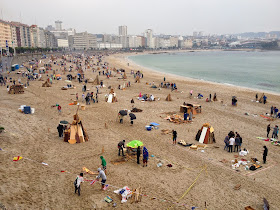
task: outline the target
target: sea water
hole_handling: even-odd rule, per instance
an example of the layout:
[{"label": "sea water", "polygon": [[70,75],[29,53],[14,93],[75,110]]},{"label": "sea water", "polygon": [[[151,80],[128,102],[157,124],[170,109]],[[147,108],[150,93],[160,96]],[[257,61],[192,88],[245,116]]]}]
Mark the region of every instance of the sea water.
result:
[{"label": "sea water", "polygon": [[261,90],[277,93],[280,94],[280,51],[193,51],[195,52],[173,53],[150,54],[131,56],[128,58],[137,64],[158,71],[186,77],[231,85],[239,86]]}]

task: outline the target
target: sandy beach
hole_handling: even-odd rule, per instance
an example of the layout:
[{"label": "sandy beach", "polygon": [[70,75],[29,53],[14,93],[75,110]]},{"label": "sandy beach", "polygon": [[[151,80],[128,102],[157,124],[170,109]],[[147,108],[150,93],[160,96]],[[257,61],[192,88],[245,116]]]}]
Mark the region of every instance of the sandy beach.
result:
[{"label": "sandy beach", "polygon": [[[47,74],[42,74],[43,81],[31,81],[23,94],[8,94],[5,86],[0,86],[0,96],[1,125],[7,131],[0,134],[0,181],[0,203],[9,209],[113,209],[113,205],[103,201],[107,195],[112,197],[117,209],[190,209],[194,207],[211,210],[241,210],[248,205],[257,210],[263,209],[263,198],[267,198],[271,209],[280,209],[280,184],[279,180],[280,168],[280,158],[279,147],[258,139],[255,137],[266,137],[266,128],[269,123],[273,127],[280,124],[280,120],[269,121],[260,116],[270,112],[270,106],[280,107],[280,96],[276,94],[266,93],[268,104],[262,104],[254,102],[256,91],[244,88],[190,79],[168,74],[159,73],[137,65],[127,60],[128,54],[116,54],[104,57],[103,61],[108,62],[110,68],[125,69],[128,78],[124,81],[119,74],[108,79],[101,74],[100,78],[106,87],[99,89],[99,103],[87,105],[85,110],[78,110],[89,136],[89,142],[71,145],[58,137],[57,126],[62,119],[71,123],[78,107],[67,105],[75,100],[75,93],[79,94],[81,104],[82,84],[75,80],[71,83],[77,88],[61,91],[61,87],[66,85],[66,74],[62,74],[58,65],[52,65],[54,69],[63,76],[61,81],[54,81],[52,87],[42,87],[42,83],[47,79]],[[256,158],[261,162],[262,168],[255,171],[245,170],[243,165],[236,170],[231,168],[231,162],[238,153],[229,153],[224,150],[224,138],[231,130],[241,134],[243,141],[242,148],[249,149],[249,154],[244,157],[237,157],[238,160]],[[128,142],[135,139],[143,141],[150,154],[148,167],[137,166],[136,159],[129,159],[122,164],[114,165],[113,162],[119,160],[117,144],[124,139]],[[87,181],[81,185],[81,197],[74,193],[73,182],[84,166],[95,172],[101,163],[99,155],[103,155],[107,162],[107,184],[111,186],[105,191],[101,191],[99,182],[92,185]],[[162,129],[175,130],[179,133],[177,141],[183,140],[189,143],[196,144],[195,136],[204,123],[209,123],[215,130],[216,143],[207,145],[203,152],[178,145],[172,145],[172,134],[162,134]],[[202,113],[195,115],[192,123],[175,124],[165,119],[170,113],[182,115],[179,108],[184,102],[202,105]],[[134,189],[141,185],[144,195],[139,203],[128,202],[121,204],[119,196],[112,191],[125,186]],[[134,98],[134,106],[144,111],[136,114],[137,118],[131,127],[129,117],[125,117],[122,125],[117,120],[118,110],[133,108],[130,100]],[[151,88],[151,84],[159,85],[166,76],[166,81],[176,83],[178,90]],[[114,88],[118,101],[114,103],[107,103],[104,96],[110,92],[109,86]],[[140,92],[144,94],[153,94],[157,99],[152,102],[136,100]],[[27,115],[18,111],[19,105],[28,105],[35,108],[35,113]],[[136,83],[131,71],[141,70],[144,76],[140,83]],[[152,122],[160,123],[158,130],[146,131],[145,126]],[[267,164],[262,164],[263,145],[268,147]],[[85,78],[95,78],[98,73],[89,69],[85,71]],[[217,92],[218,102],[206,102],[205,98]],[[132,86],[120,91],[117,87],[130,81]],[[96,85],[87,83],[88,92],[96,92]],[[235,108],[231,105],[232,96],[237,96],[238,104]],[[58,114],[55,104],[61,104],[62,113]],[[14,156],[23,156],[22,160],[13,162]],[[14,72],[9,75],[16,79],[22,77]],[[93,175],[85,174],[86,180],[95,179]],[[195,98],[199,92],[204,95],[204,99]],[[164,100],[171,93],[172,101]],[[238,191],[233,188],[238,184],[242,185]],[[193,98],[189,97],[189,91],[193,89]],[[163,164],[162,168],[157,166],[160,160]],[[168,168],[166,164],[173,164]],[[258,91],[259,96],[263,93]]]}]

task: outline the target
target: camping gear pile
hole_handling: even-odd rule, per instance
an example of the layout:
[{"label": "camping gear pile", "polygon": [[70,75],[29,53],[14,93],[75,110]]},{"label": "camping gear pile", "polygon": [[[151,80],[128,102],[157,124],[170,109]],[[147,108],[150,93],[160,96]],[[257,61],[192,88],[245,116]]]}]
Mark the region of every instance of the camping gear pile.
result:
[{"label": "camping gear pile", "polygon": [[156,129],[157,131],[159,124],[160,126],[160,124],[154,122],[150,123],[147,127],[146,125],[145,127],[147,131],[151,131],[152,129]]},{"label": "camping gear pile", "polygon": [[14,85],[10,86],[8,93],[11,94],[20,94],[24,93],[24,86],[22,85]]},{"label": "camping gear pile", "polygon": [[27,114],[34,114],[35,112],[35,108],[31,108],[30,106],[23,105],[22,104],[18,110],[22,113]]},{"label": "camping gear pile", "polygon": [[203,124],[202,128],[198,130],[197,134],[195,138],[195,139],[200,142],[198,143],[204,144],[208,144],[215,143],[214,128],[208,123],[204,123],[206,124]]},{"label": "camping gear pile", "polygon": [[155,101],[155,97],[151,94],[143,94],[142,96],[140,92],[138,99],[138,100],[143,101]]},{"label": "camping gear pile", "polygon": [[77,112],[73,117],[75,117],[71,125],[70,123],[70,128],[66,130],[65,129],[64,136],[64,140],[65,142],[69,142],[70,144],[81,143],[89,140],[88,134],[83,126],[81,119],[78,114]]},{"label": "camping gear pile", "polygon": [[133,192],[126,186],[122,188],[114,191],[114,193],[119,194],[121,197],[121,203],[123,203],[127,202],[127,199],[131,197],[133,194]]},{"label": "camping gear pile", "polygon": [[163,118],[170,121],[171,122],[178,124],[186,123],[190,123],[190,121],[185,121],[183,117],[177,114],[172,114],[174,115],[167,115],[167,117]]},{"label": "camping gear pile", "polygon": [[280,141],[274,138],[270,138],[256,137],[256,138],[264,141],[271,142],[272,145],[276,146],[280,146]]},{"label": "camping gear pile", "polygon": [[179,144],[186,147],[192,146],[192,144],[189,144],[184,141],[185,140],[181,140],[177,143]]},{"label": "camping gear pile", "polygon": [[140,109],[139,109],[135,107],[130,111],[133,112],[142,112],[144,110]]}]

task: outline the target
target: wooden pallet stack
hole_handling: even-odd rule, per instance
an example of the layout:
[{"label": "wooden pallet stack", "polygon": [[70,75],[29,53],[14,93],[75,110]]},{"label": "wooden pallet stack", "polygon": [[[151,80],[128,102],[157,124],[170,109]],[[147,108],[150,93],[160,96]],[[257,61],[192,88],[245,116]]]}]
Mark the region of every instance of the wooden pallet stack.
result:
[{"label": "wooden pallet stack", "polygon": [[11,94],[20,94],[24,93],[24,89],[23,85],[12,85],[9,90],[8,93]]},{"label": "wooden pallet stack", "polygon": [[89,139],[86,129],[83,126],[81,119],[78,115],[79,114],[75,114],[74,116],[74,120],[73,121],[71,125],[70,123],[70,128],[65,132],[65,136],[64,141],[71,143],[69,144],[82,143],[88,141]]}]

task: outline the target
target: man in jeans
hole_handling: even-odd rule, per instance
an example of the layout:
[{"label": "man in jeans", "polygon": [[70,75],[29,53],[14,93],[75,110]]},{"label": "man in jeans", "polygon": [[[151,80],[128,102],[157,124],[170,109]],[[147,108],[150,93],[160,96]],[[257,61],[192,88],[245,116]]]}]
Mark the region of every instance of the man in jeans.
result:
[{"label": "man in jeans", "polygon": [[78,190],[78,194],[80,197],[80,185],[83,181],[84,183],[83,173],[80,173],[79,177],[78,175],[74,183],[75,189],[75,194]]},{"label": "man in jeans", "polygon": [[232,152],[233,145],[235,144],[235,140],[234,137],[231,137],[229,140],[229,151],[227,152]]},{"label": "man in jeans", "polygon": [[98,181],[100,177],[102,179],[101,184],[101,190],[106,190],[104,189],[107,178],[104,172],[101,168],[98,168],[99,175],[95,178],[97,179]]}]

